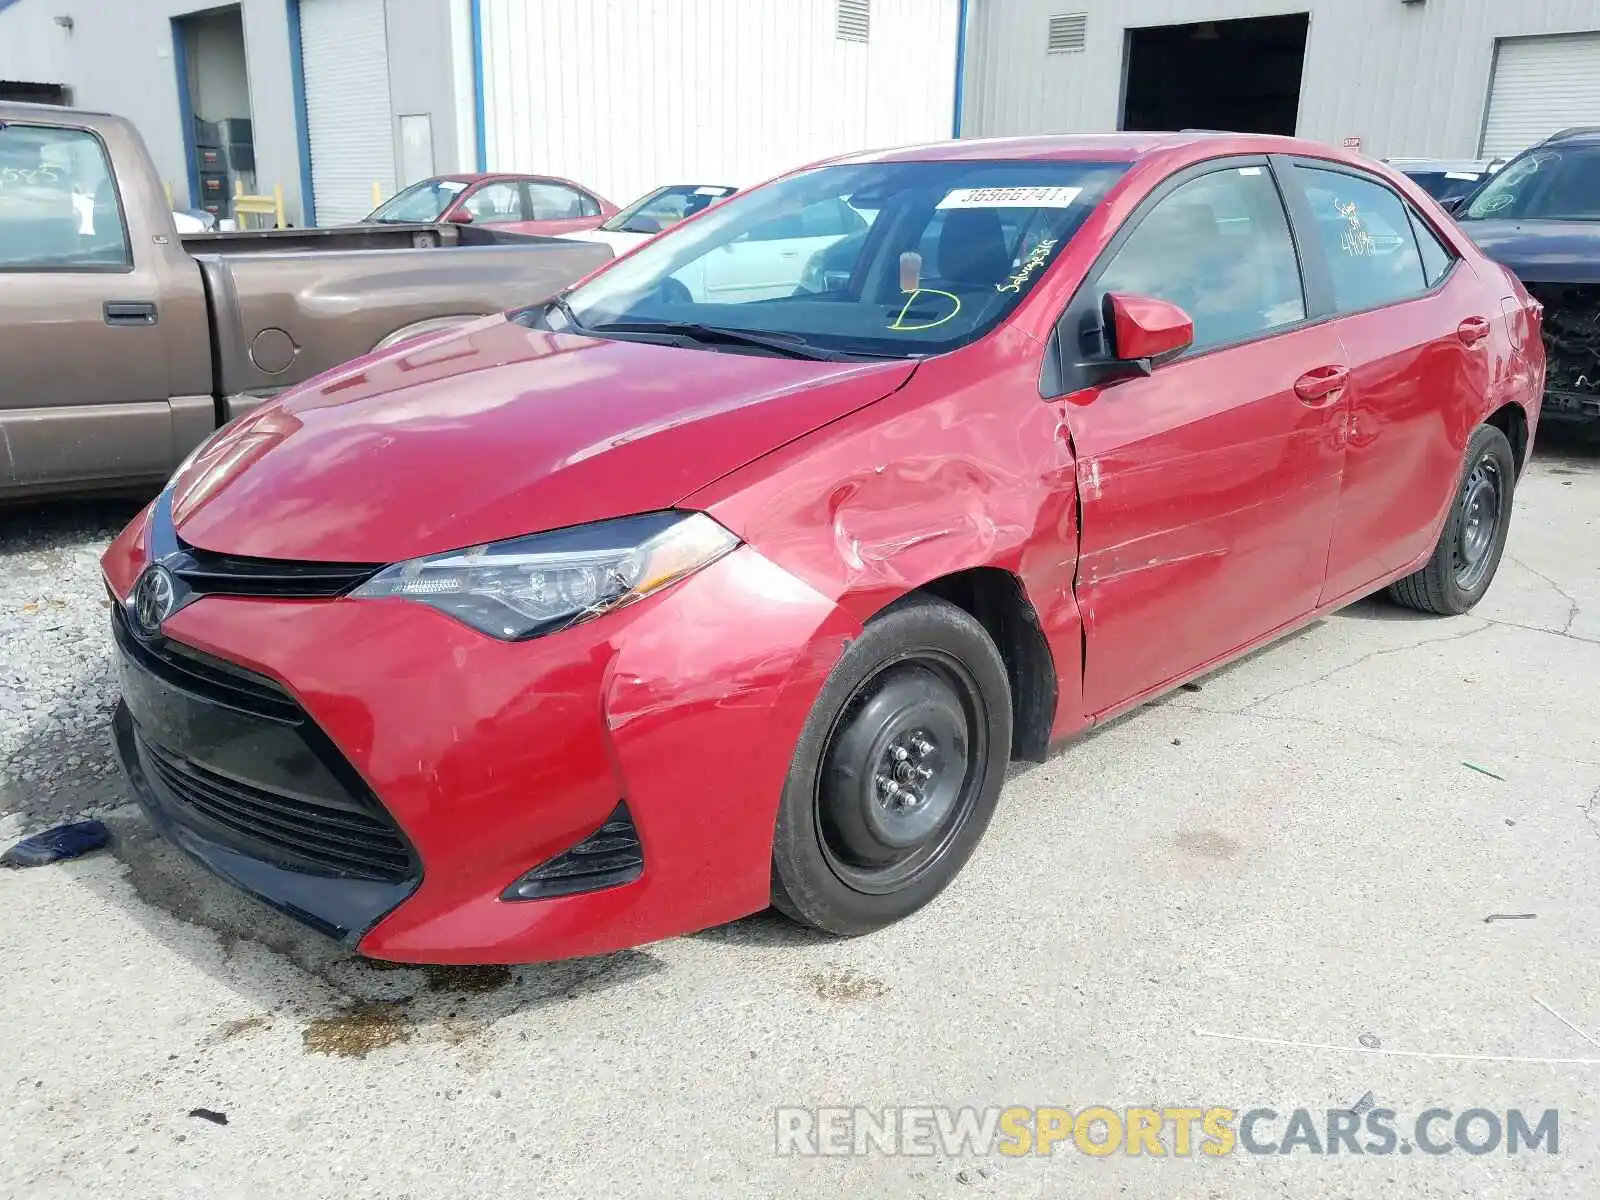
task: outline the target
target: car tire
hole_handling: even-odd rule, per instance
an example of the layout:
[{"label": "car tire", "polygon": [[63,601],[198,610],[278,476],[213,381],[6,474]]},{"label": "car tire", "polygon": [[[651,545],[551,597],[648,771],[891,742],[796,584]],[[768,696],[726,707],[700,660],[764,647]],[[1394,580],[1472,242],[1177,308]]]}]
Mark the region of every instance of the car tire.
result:
[{"label": "car tire", "polygon": [[836,935],[853,936],[879,929],[925,906],[955,877],[970,856],[990,821],[1002,786],[1011,746],[1012,702],[1005,662],[982,625],[964,610],[939,599],[917,595],[898,602],[871,620],[831,672],[802,730],[781,799],[773,839],[772,902],[796,922]]},{"label": "car tire", "polygon": [[1467,612],[1482,599],[1497,572],[1509,531],[1517,464],[1509,442],[1501,430],[1486,424],[1475,429],[1466,450],[1461,481],[1432,556],[1424,567],[1390,586],[1388,595],[1401,605],[1433,614],[1456,615]]}]

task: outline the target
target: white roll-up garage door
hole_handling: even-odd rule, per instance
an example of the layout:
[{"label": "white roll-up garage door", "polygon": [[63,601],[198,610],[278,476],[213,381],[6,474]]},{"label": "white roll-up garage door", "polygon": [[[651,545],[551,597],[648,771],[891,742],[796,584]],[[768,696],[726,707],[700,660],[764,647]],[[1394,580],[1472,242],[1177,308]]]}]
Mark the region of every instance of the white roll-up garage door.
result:
[{"label": "white roll-up garage door", "polygon": [[356,222],[372,209],[373,184],[376,180],[385,198],[393,194],[395,177],[394,144],[390,104],[384,0],[301,0],[300,31],[316,222],[324,226]]},{"label": "white roll-up garage door", "polygon": [[1498,45],[1482,148],[1483,156],[1507,157],[1560,130],[1577,125],[1600,125],[1600,32],[1577,35],[1504,39]]}]

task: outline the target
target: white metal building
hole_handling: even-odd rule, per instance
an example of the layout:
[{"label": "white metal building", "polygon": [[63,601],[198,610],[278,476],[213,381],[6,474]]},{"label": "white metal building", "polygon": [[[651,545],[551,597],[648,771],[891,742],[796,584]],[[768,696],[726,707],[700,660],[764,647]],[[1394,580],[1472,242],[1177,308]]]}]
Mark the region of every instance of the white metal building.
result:
[{"label": "white metal building", "polygon": [[967,136],[1032,132],[1164,127],[1250,128],[1251,119],[1322,141],[1357,139],[1369,154],[1456,157],[1510,154],[1563,127],[1600,123],[1600,0],[969,0],[962,133]]},{"label": "white metal building", "polygon": [[[1284,131],[1333,142],[1355,139],[1371,155],[1503,156],[1570,124],[1600,123],[1600,0],[232,0],[0,0],[0,95],[114,110],[136,121],[178,203],[199,205],[215,187],[196,128],[253,129],[248,177],[261,192],[282,185],[294,223],[355,221],[382,195],[433,173],[507,169],[568,176],[623,204],[663,182],[747,185],[827,154],[962,136],[1200,126]],[[230,167],[237,156],[227,135],[221,153]]]},{"label": "white metal building", "polygon": [[652,4],[629,0],[480,0],[479,21],[482,69],[485,164],[491,170],[546,171],[583,181],[621,204],[667,181],[747,185],[814,159],[864,148],[945,139],[952,135],[961,0],[668,0]]}]

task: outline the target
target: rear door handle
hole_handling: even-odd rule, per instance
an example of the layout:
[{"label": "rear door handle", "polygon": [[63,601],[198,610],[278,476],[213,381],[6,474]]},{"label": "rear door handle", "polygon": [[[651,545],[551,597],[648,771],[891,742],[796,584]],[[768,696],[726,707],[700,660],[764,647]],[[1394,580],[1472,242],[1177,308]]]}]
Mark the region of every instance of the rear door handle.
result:
[{"label": "rear door handle", "polygon": [[1465,319],[1460,323],[1457,330],[1460,341],[1467,346],[1472,346],[1489,336],[1491,329],[1490,321],[1484,317],[1473,316]]},{"label": "rear door handle", "polygon": [[155,303],[140,301],[106,301],[103,306],[104,321],[109,326],[150,326],[158,323],[158,310]]},{"label": "rear door handle", "polygon": [[1348,381],[1349,369],[1341,365],[1327,365],[1309,371],[1299,377],[1294,384],[1294,392],[1302,402],[1311,407],[1318,408],[1331,404]]}]

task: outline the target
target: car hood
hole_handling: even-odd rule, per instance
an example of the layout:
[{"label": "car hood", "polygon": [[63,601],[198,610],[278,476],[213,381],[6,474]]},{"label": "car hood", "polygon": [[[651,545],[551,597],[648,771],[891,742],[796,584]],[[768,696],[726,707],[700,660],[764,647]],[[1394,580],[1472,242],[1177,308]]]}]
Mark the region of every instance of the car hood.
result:
[{"label": "car hood", "polygon": [[536,331],[497,316],[355,360],[290,391],[228,427],[173,480],[173,517],[180,539],[203,549],[240,556],[332,562],[387,562],[585,522],[666,508],[731,471],[899,388],[916,368],[914,362],[813,362]]},{"label": "car hood", "polygon": [[1460,222],[1460,228],[1491,258],[1512,270],[1523,282],[1566,283],[1600,283],[1600,222],[1532,220],[1469,220]]},{"label": "car hood", "polygon": [[657,235],[622,231],[605,231],[598,228],[561,235],[568,239],[604,244],[609,246],[617,257]]}]

